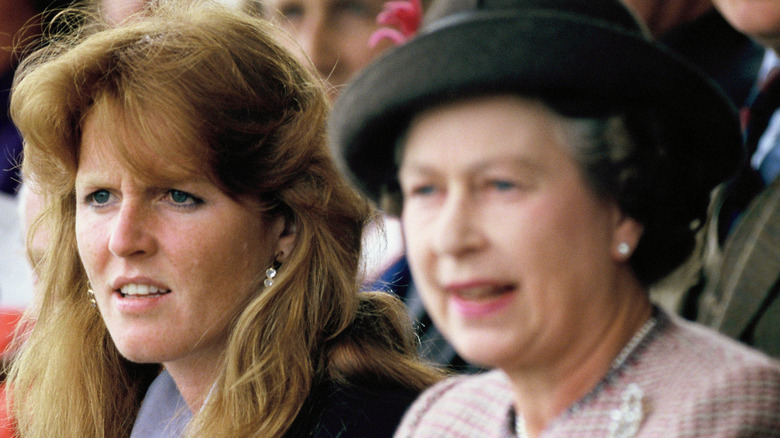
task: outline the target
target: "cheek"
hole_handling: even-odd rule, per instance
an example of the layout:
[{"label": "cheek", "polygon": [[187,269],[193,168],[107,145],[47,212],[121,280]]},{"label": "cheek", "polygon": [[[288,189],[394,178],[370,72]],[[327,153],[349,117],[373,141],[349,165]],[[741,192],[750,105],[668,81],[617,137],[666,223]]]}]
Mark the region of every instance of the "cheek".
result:
[{"label": "cheek", "polygon": [[247,281],[262,269],[264,271],[261,265],[259,252],[264,250],[260,242],[243,239],[235,242],[233,246],[227,249],[219,270],[230,279],[239,283]]},{"label": "cheek", "polygon": [[426,238],[426,234],[430,234],[430,230],[427,230],[424,221],[421,221],[419,216],[408,213],[408,210],[404,210],[402,214],[401,221],[402,231],[405,250],[407,257],[411,266],[421,265],[424,259],[423,255],[427,252],[429,243]]},{"label": "cheek", "polygon": [[434,319],[441,320],[445,312],[444,307],[444,297],[438,288],[434,277],[437,259],[433,246],[434,227],[430,226],[430,221],[418,216],[413,216],[406,214],[402,219],[403,233],[406,257],[419,294],[425,306]]},{"label": "cheek", "polygon": [[[240,285],[247,284],[266,268],[264,260],[271,257],[271,251],[270,244],[260,237],[260,231],[251,226],[243,226],[237,225],[231,229],[243,231],[239,233],[232,233],[219,235],[210,240],[190,249],[191,254],[182,258],[183,263],[190,262],[195,275],[200,275],[197,271],[209,271],[212,278],[219,278],[221,283]],[[231,230],[227,226],[225,230]]]},{"label": "cheek", "polygon": [[553,254],[566,252],[566,248],[576,244],[573,240],[577,238],[581,225],[577,223],[575,212],[561,212],[559,205],[542,205],[530,212],[530,216],[526,218],[523,236],[519,240],[518,244],[526,244],[531,245],[543,254]]},{"label": "cheek", "polygon": [[496,251],[495,257],[512,266],[514,271],[522,277],[523,282],[534,289],[545,288],[544,283],[561,281],[571,273],[580,271],[574,266],[587,257],[583,252],[587,249],[587,244],[583,241],[583,237],[599,232],[586,224],[576,206],[560,197],[553,197],[530,199],[517,208],[496,211],[489,216],[492,224],[485,228]]},{"label": "cheek", "polygon": [[563,202],[540,208],[540,212],[539,220],[529,224],[528,232],[518,238],[517,245],[523,245],[528,268],[535,280],[546,285],[537,286],[567,290],[571,288],[576,289],[578,284],[585,284],[607,274],[609,258],[604,256],[609,253],[609,221],[598,211],[587,208],[581,208],[581,204],[573,199],[568,202]]},{"label": "cheek", "polygon": [[75,231],[78,254],[86,271],[90,273],[96,269],[100,256],[101,247],[105,246],[107,249],[107,241],[103,235],[103,229],[99,223],[95,221],[91,221],[77,215],[75,223]]},{"label": "cheek", "polygon": [[443,294],[437,287],[433,274],[435,271],[435,261],[431,252],[427,251],[419,244],[419,240],[417,240],[418,245],[412,243],[410,247],[407,243],[407,258],[414,283],[420,298],[428,312],[436,320],[440,322],[444,314],[444,298]]}]

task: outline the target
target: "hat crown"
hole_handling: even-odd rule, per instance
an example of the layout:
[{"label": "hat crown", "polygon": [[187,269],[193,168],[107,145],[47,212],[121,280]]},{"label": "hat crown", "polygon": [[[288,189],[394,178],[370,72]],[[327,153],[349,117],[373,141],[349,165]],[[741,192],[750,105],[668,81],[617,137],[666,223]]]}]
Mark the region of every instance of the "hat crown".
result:
[{"label": "hat crown", "polygon": [[601,22],[606,25],[618,27],[625,31],[641,34],[645,39],[650,39],[650,35],[647,29],[633,12],[619,0],[436,0],[426,15],[422,29],[423,33],[436,29],[452,20],[459,21],[467,21],[471,18],[487,14],[495,17],[504,14],[534,11],[576,15],[580,19],[589,19]]},{"label": "hat crown", "polygon": [[[700,71],[662,45],[653,42],[632,11],[619,0],[437,0],[427,12],[425,23],[416,37],[387,52],[358,74],[340,95],[331,113],[329,135],[341,154],[347,173],[356,185],[376,201],[384,200],[383,194],[397,195],[396,144],[412,117],[427,108],[474,95],[502,93],[515,94],[540,100],[568,117],[601,118],[631,110],[649,111],[658,116],[667,138],[666,151],[668,171],[661,173],[667,185],[680,184],[695,197],[701,195],[707,202],[712,188],[732,174],[742,159],[741,136],[734,109],[720,90]],[[689,205],[699,205],[699,197]]]}]

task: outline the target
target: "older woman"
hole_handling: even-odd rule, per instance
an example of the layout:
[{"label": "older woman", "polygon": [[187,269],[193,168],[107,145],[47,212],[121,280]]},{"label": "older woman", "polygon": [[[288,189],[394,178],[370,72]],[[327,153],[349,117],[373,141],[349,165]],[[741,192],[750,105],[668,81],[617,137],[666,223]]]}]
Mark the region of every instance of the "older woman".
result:
[{"label": "older woman", "polygon": [[354,181],[374,199],[401,216],[412,274],[434,322],[465,359],[495,369],[482,375],[450,378],[426,392],[407,413],[396,437],[579,437],[780,436],[780,365],[762,354],[663,312],[650,303],[646,289],[689,257],[697,228],[703,223],[711,189],[734,170],[741,157],[739,127],[729,103],[702,75],[648,40],[632,15],[617,0],[444,1],[435,5],[429,23],[417,37],[369,66],[342,94],[332,113],[332,136]]},{"label": "older woman", "polygon": [[[328,100],[321,83],[276,42],[276,30],[265,22],[215,4],[163,3],[113,29],[76,28],[72,37],[58,39],[24,62],[12,91],[12,115],[26,141],[24,170],[46,198],[44,221],[54,236],[41,265],[41,302],[33,330],[11,372],[12,406],[21,436],[48,437],[204,436],[389,436],[408,403],[438,376],[417,362],[411,328],[399,303],[382,294],[358,294],[361,229],[373,216],[372,210],[340,177],[329,155],[324,131]],[[63,17],[73,23],[90,23],[77,14]]]}]

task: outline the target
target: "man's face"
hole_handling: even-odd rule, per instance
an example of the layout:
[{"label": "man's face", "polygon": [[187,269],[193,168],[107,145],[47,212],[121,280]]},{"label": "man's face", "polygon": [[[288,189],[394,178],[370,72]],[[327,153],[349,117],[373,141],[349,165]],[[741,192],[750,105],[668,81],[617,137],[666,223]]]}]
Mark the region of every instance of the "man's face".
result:
[{"label": "man's face", "polygon": [[764,46],[777,51],[780,47],[780,0],[713,0],[714,4],[724,17],[736,29],[754,39]]}]

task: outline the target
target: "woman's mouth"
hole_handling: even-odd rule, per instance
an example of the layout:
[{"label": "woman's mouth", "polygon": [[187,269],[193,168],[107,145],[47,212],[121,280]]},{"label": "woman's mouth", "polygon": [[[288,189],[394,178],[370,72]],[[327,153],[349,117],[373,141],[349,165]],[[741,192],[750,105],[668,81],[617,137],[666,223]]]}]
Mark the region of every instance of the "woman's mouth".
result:
[{"label": "woman's mouth", "polygon": [[463,300],[477,301],[490,300],[512,291],[515,288],[511,285],[505,285],[501,286],[484,286],[458,289],[453,293]]},{"label": "woman's mouth", "polygon": [[457,312],[464,317],[469,318],[479,318],[486,317],[501,311],[513,301],[516,287],[510,283],[505,285],[489,285],[470,287],[460,287],[455,289],[451,289],[452,304]]},{"label": "woman's mouth", "polygon": [[138,284],[126,284],[120,288],[117,292],[119,292],[123,298],[143,298],[163,295],[172,292],[168,289],[163,289],[152,285]]}]

